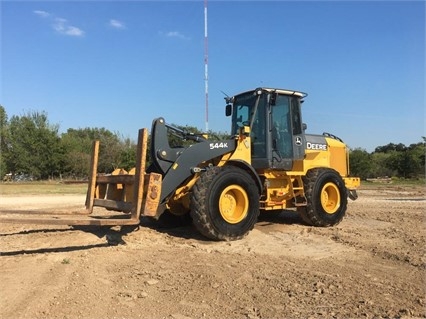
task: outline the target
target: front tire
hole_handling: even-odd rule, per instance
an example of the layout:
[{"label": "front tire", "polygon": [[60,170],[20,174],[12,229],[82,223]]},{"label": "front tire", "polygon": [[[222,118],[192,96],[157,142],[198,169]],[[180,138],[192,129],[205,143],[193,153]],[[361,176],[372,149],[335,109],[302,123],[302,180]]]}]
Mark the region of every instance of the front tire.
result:
[{"label": "front tire", "polygon": [[303,220],[308,224],[314,226],[320,226],[324,227],[336,225],[342,220],[346,212],[347,206],[347,192],[345,184],[341,176],[334,170],[326,168],[317,168],[309,171],[303,178],[307,203],[307,207],[300,207],[298,210]]},{"label": "front tire", "polygon": [[211,239],[218,240],[235,240],[243,238],[252,229],[257,220],[259,213],[259,196],[258,189],[254,181],[249,174],[240,168],[232,166],[227,166],[223,167],[212,167],[202,174],[194,186],[191,197],[191,209],[190,213],[195,226],[201,234]]}]

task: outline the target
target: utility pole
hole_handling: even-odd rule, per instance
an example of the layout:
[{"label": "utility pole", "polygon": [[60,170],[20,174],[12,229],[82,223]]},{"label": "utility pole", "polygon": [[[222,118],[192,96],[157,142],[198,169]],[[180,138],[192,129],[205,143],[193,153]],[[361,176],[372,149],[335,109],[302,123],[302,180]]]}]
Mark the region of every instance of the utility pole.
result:
[{"label": "utility pole", "polygon": [[208,42],[207,21],[207,0],[204,0],[204,67],[205,71],[204,69],[205,95],[205,125],[206,131],[207,133],[209,129],[208,122]]}]

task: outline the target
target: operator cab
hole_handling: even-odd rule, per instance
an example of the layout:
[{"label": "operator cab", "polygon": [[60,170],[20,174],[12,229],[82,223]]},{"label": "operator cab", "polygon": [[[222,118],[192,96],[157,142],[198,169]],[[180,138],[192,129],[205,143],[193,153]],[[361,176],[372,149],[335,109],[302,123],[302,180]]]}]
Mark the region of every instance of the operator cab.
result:
[{"label": "operator cab", "polygon": [[305,126],[302,122],[301,115],[301,104],[307,95],[306,93],[289,90],[262,88],[242,93],[235,96],[226,98],[227,105],[226,110],[226,116],[232,116],[232,125],[231,132],[233,135],[238,134],[239,130],[242,126],[250,126],[252,165],[255,169],[267,169],[269,168],[287,170],[291,170],[293,166],[293,161],[303,159],[305,152],[305,137],[304,132]]}]

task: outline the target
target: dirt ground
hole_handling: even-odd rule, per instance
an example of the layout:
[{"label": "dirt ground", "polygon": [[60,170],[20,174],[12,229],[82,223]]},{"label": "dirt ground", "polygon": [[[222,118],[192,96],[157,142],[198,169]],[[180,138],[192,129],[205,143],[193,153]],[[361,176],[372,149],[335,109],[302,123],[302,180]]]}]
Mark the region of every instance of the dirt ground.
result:
[{"label": "dirt ground", "polygon": [[[331,228],[317,228],[304,225],[296,213],[289,211],[262,215],[254,230],[242,240],[230,242],[216,242],[204,240],[191,225],[173,227],[144,220],[141,227],[109,228],[0,224],[0,318],[172,318],[176,319],[199,318],[426,318],[425,282],[426,258],[425,238],[426,194],[425,187],[370,186],[359,190],[359,200],[349,203],[346,218],[338,225]],[[58,207],[68,210],[81,208],[84,204],[84,195],[51,195],[47,196],[1,196],[0,210],[37,208],[47,210]]]}]

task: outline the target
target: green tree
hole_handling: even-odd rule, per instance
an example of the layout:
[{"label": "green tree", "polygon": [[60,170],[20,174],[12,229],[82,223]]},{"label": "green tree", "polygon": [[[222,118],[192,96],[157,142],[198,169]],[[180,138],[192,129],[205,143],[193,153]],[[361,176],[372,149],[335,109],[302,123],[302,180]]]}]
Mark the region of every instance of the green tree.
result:
[{"label": "green tree", "polygon": [[405,177],[413,178],[417,178],[421,176],[424,176],[425,172],[425,154],[426,150],[425,143],[418,143],[409,145],[404,153],[404,158],[405,162],[404,169],[405,167],[404,173]]},{"label": "green tree", "polygon": [[69,178],[79,179],[88,177],[90,168],[91,148],[92,140],[80,130],[68,129],[67,132],[61,135],[61,145],[63,149],[66,156],[64,160],[64,177]]},{"label": "green tree", "polygon": [[104,128],[85,128],[83,129],[68,129],[66,133],[62,134],[62,144],[67,156],[65,160],[65,166],[67,175],[78,178],[87,177],[89,173],[90,160],[92,153],[93,140],[99,140],[100,144],[98,167],[98,172],[107,173],[111,173],[114,169],[119,168],[129,169],[135,165],[135,152],[136,148],[134,143],[129,139],[121,139],[117,133],[114,133]]},{"label": "green tree", "polygon": [[129,138],[126,138],[121,140],[121,144],[120,159],[119,164],[120,162],[120,167],[125,168],[123,169],[129,170],[134,167],[135,167],[136,163],[136,145],[134,141]]},{"label": "green tree", "polygon": [[8,140],[9,136],[8,131],[8,119],[7,114],[5,109],[1,104],[0,106],[0,178],[4,178],[2,177],[9,172],[6,159],[8,155]]},{"label": "green tree", "polygon": [[48,123],[47,113],[34,111],[22,116],[12,116],[9,125],[9,132],[10,136],[8,148],[8,155],[6,159],[8,168],[14,173],[24,173],[32,175],[35,179],[44,179],[60,175],[63,158],[63,153],[60,144],[60,139],[58,135],[59,126]]},{"label": "green tree", "polygon": [[373,155],[373,161],[379,176],[385,175],[390,176],[394,176],[402,178],[413,178],[424,177],[425,173],[425,151],[426,139],[422,136],[423,142],[415,143],[408,146],[408,147],[401,143],[397,144],[392,143],[382,146],[377,146]]},{"label": "green tree", "polygon": [[390,168],[389,168],[387,164],[391,155],[391,153],[386,153],[378,152],[380,153],[373,152],[371,155],[371,159],[373,168],[371,177],[390,177],[394,175],[395,175],[394,169]]},{"label": "green tree", "polygon": [[350,151],[350,171],[352,176],[357,176],[363,179],[367,178],[372,177],[373,165],[372,166],[371,156],[366,150],[359,148]]},{"label": "green tree", "polygon": [[389,143],[389,144],[382,146],[380,146],[376,147],[375,152],[378,153],[386,153],[395,151],[400,152],[406,150],[406,146],[404,144],[400,143],[399,144]]}]

